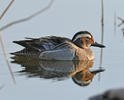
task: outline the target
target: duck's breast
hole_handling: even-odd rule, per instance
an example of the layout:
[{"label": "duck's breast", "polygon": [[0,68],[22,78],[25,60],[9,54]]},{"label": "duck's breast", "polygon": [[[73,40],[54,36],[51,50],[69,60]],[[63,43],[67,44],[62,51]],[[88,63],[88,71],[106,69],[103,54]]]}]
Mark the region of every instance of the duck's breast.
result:
[{"label": "duck's breast", "polygon": [[94,60],[94,55],[91,49],[78,49],[76,53],[76,57],[77,56],[79,60],[85,60],[83,61],[88,60]]}]

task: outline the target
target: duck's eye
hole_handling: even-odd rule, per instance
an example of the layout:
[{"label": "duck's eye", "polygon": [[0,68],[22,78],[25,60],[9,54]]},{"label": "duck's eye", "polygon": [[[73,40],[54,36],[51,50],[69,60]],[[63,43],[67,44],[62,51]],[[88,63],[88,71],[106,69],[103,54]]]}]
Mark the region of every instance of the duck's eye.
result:
[{"label": "duck's eye", "polygon": [[88,39],[91,37],[86,37]]}]

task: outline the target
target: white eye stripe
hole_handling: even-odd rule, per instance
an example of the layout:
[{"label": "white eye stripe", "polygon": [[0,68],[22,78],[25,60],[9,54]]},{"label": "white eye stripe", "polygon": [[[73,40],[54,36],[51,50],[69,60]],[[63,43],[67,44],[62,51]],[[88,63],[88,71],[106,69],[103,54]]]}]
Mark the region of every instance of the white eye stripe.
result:
[{"label": "white eye stripe", "polygon": [[81,35],[77,35],[74,40],[74,41],[78,39],[78,38],[85,37],[91,38],[91,35],[87,34],[79,34]]}]

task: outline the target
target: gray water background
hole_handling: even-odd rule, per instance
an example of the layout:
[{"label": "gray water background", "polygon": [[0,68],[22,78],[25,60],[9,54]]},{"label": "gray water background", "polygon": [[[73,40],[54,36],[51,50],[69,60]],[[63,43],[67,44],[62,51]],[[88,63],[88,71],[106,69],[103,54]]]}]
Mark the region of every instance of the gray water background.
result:
[{"label": "gray water background", "polygon": [[[90,85],[86,87],[81,87],[73,83],[71,78],[64,81],[60,81],[58,82],[50,80],[46,80],[38,78],[28,78],[25,76],[20,76],[16,73],[14,73],[17,83],[18,84],[14,85],[7,67],[3,54],[1,47],[0,48],[0,86],[4,86],[0,91],[0,99],[3,100],[35,100],[33,99],[42,100],[87,100],[89,97],[102,92],[108,89],[124,87],[124,81],[123,77],[124,73],[124,58],[123,54],[124,48],[124,38],[121,29],[124,25],[116,28],[116,34],[114,31],[114,16],[115,10],[117,16],[124,18],[124,0],[104,0],[105,24],[104,39],[104,43],[106,46],[103,53],[103,64],[102,66],[107,70],[101,74],[100,81],[98,81],[98,74]],[[24,39],[24,37],[40,37],[50,35],[64,36],[70,38],[74,35],[74,33],[82,30],[86,30],[92,33],[96,41],[101,42],[101,0],[55,0],[51,8],[47,11],[38,16],[31,20],[11,27],[3,31],[3,37],[7,51],[8,56],[11,57],[10,53],[21,49],[22,47],[12,43],[11,41]],[[27,16],[44,7],[48,4],[49,0],[16,0],[5,16],[1,22],[0,20],[0,27],[10,22]],[[92,48],[95,55],[95,63],[93,68],[98,68],[100,60],[100,48]],[[9,2],[9,0],[0,0],[0,14]],[[22,69],[19,65],[11,64],[13,72],[18,71]],[[117,18],[117,25],[120,22]],[[11,61],[10,57],[8,61]]]}]

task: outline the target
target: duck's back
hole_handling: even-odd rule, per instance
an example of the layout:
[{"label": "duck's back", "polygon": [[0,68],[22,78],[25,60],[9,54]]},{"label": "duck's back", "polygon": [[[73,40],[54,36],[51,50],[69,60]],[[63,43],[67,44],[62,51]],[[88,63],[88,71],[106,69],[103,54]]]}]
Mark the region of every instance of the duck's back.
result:
[{"label": "duck's back", "polygon": [[58,45],[61,45],[59,44],[63,43],[67,41],[71,42],[71,40],[67,38],[63,37],[51,36],[46,36],[48,37],[34,38],[26,38],[26,40],[16,41],[12,41],[15,43],[20,45],[24,47],[25,48],[21,50],[13,53],[11,54],[18,55],[36,55],[44,51],[46,51],[51,50]]}]

